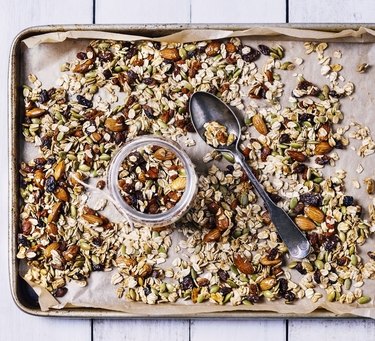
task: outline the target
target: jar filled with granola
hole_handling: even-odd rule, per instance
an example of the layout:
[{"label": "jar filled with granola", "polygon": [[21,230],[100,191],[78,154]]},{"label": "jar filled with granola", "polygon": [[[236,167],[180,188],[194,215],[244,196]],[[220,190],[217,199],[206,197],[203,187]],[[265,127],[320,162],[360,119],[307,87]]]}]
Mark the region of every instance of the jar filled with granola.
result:
[{"label": "jar filled with granola", "polygon": [[197,177],[194,166],[188,156],[177,143],[162,137],[150,136],[141,136],[127,143],[114,157],[110,167],[109,176],[109,188],[112,196],[118,203],[128,218],[135,223],[158,227],[172,224],[183,216],[189,209],[197,190]]}]

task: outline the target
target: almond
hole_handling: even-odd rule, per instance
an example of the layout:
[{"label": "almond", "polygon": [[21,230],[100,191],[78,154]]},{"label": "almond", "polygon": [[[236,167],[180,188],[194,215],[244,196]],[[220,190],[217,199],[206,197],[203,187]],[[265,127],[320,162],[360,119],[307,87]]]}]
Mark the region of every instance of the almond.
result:
[{"label": "almond", "polygon": [[303,162],[307,160],[307,159],[306,155],[299,151],[292,150],[288,150],[287,153],[292,159],[299,162]]},{"label": "almond", "polygon": [[317,207],[313,206],[309,205],[311,206],[306,206],[304,209],[306,215],[311,219],[316,222],[321,223],[325,220],[325,216],[323,212]]},{"label": "almond", "polygon": [[308,218],[304,216],[298,216],[295,218],[295,222],[300,229],[304,231],[310,231],[315,229],[316,227],[316,226],[313,221]]},{"label": "almond", "polygon": [[262,291],[264,291],[268,290],[272,288],[276,285],[277,281],[274,277],[265,277],[259,284],[259,286]]},{"label": "almond", "polygon": [[333,148],[328,142],[322,141],[323,142],[319,142],[315,147],[315,154],[318,155],[323,155],[327,154],[332,151]]},{"label": "almond", "polygon": [[73,72],[80,73],[84,74],[85,73],[89,71],[93,66],[94,61],[93,59],[89,59],[84,62],[80,64],[78,64],[73,68]]},{"label": "almond", "polygon": [[56,166],[54,170],[54,177],[56,181],[60,180],[63,175],[65,172],[65,164],[64,160],[61,160]]},{"label": "almond", "polygon": [[77,179],[82,181],[83,179],[83,177],[81,173],[77,172],[73,174],[75,176],[70,176],[70,181],[71,185],[76,186],[76,185],[80,185],[80,184],[77,180]]},{"label": "almond", "polygon": [[229,221],[228,217],[223,214],[220,214],[222,215],[216,217],[215,221],[216,225],[216,228],[223,232],[227,230],[229,226]]},{"label": "almond", "polygon": [[102,138],[102,135],[101,134],[97,132],[93,132],[91,135],[91,139],[95,142],[100,142]]},{"label": "almond", "polygon": [[60,213],[60,211],[63,205],[63,202],[60,201],[60,202],[55,203],[52,208],[51,212],[48,217],[47,219],[47,223],[56,222],[58,220]]},{"label": "almond", "polygon": [[52,251],[54,250],[58,250],[59,248],[59,243],[57,242],[53,242],[47,246],[44,250],[44,257],[46,258],[50,258],[52,255]]},{"label": "almond", "polygon": [[117,120],[113,118],[107,118],[104,124],[106,128],[113,132],[121,132],[125,130],[125,124],[121,121]]},{"label": "almond", "polygon": [[78,253],[80,249],[81,248],[77,245],[73,245],[69,247],[68,248],[64,253],[63,251],[63,256],[66,261],[73,261]]},{"label": "almond", "polygon": [[187,181],[187,178],[185,177],[177,177],[175,180],[174,179],[170,185],[170,186],[173,191],[176,191],[185,189]]},{"label": "almond", "polygon": [[39,108],[37,107],[26,111],[26,116],[30,118],[37,118],[43,116],[46,112],[46,110],[41,108]]},{"label": "almond", "polygon": [[51,238],[56,237],[58,233],[58,229],[56,224],[52,222],[48,224],[47,224],[46,228],[46,232],[49,237]]},{"label": "almond", "polygon": [[152,272],[153,269],[152,266],[146,263],[146,265],[145,263],[141,269],[140,269],[138,274],[139,274],[140,277],[145,278],[149,276]]},{"label": "almond", "polygon": [[161,49],[160,53],[163,58],[169,60],[173,61],[177,61],[181,59],[178,49],[174,48],[166,48],[162,50]]},{"label": "almond", "polygon": [[60,187],[56,189],[55,196],[61,201],[67,202],[69,199],[69,195],[67,191],[64,188]]},{"label": "almond", "polygon": [[319,128],[317,132],[317,137],[319,141],[328,141],[329,137],[329,134],[331,130],[329,123],[323,123]]},{"label": "almond", "polygon": [[34,176],[34,182],[37,187],[41,189],[43,188],[43,182],[45,178],[45,175],[43,171],[39,169],[35,171]]},{"label": "almond", "polygon": [[208,44],[205,50],[206,54],[211,57],[212,56],[216,56],[220,52],[220,48],[221,44],[220,43],[215,41]]},{"label": "almond", "polygon": [[104,224],[104,220],[100,217],[93,214],[84,214],[83,213],[82,218],[88,222],[88,223],[93,224],[99,225],[99,226]]},{"label": "almond", "polygon": [[206,242],[213,242],[217,241],[221,238],[221,234],[222,234],[220,230],[216,228],[210,231],[203,237],[203,241]]},{"label": "almond", "polygon": [[265,256],[260,259],[260,263],[265,266],[273,266],[277,265],[281,263],[281,259],[277,258],[273,259],[270,259],[266,256]]},{"label": "almond", "polygon": [[234,254],[234,263],[238,270],[243,273],[248,275],[254,273],[254,268],[250,260],[245,257],[238,254]]},{"label": "almond", "polygon": [[259,133],[263,135],[267,135],[268,131],[268,129],[262,115],[258,114],[257,114],[252,117],[252,123],[254,127]]},{"label": "almond", "polygon": [[230,53],[236,52],[237,50],[236,46],[232,43],[231,42],[227,42],[226,44],[225,42],[225,47],[227,52]]},{"label": "almond", "polygon": [[157,159],[162,161],[169,160],[174,160],[176,157],[176,155],[172,152],[164,148],[159,148],[154,152],[153,157]]}]

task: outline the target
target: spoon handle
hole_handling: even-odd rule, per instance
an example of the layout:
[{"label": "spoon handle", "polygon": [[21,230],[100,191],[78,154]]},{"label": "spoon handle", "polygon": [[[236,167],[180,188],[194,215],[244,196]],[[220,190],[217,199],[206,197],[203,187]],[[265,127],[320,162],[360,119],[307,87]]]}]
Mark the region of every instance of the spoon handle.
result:
[{"label": "spoon handle", "polygon": [[263,200],[267,209],[270,214],[271,219],[278,231],[282,239],[287,246],[292,257],[300,259],[305,258],[309,253],[310,245],[305,235],[301,232],[287,213],[273,202],[252,172],[243,155],[237,150],[234,153],[235,160],[240,164],[257,192]]}]

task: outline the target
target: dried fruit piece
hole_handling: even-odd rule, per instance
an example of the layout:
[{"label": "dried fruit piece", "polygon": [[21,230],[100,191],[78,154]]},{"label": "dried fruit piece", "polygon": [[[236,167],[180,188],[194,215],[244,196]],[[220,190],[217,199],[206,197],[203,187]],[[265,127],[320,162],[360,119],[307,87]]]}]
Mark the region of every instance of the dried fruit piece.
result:
[{"label": "dried fruit piece", "polygon": [[178,177],[174,180],[173,180],[170,186],[172,190],[176,191],[185,189],[187,182],[187,178],[185,177]]},{"label": "dried fruit piece", "polygon": [[64,253],[63,251],[63,256],[66,261],[73,261],[76,257],[80,249],[81,248],[77,245],[72,245],[68,247],[68,248]]},{"label": "dried fruit piece", "polygon": [[168,160],[172,160],[176,158],[176,155],[172,152],[171,151],[164,148],[159,148],[154,152],[153,157],[159,160],[163,161]]},{"label": "dried fruit piece", "polygon": [[268,131],[268,129],[266,124],[261,114],[257,114],[252,117],[252,123],[254,127],[259,133],[263,135],[267,135]]},{"label": "dried fruit piece", "polygon": [[321,223],[325,220],[325,216],[323,212],[317,207],[309,205],[310,206],[306,206],[304,210],[305,210],[305,214],[311,219],[316,222]]},{"label": "dried fruit piece", "polygon": [[236,253],[233,257],[234,263],[238,270],[243,273],[249,275],[254,273],[254,268],[251,262],[248,258],[245,257],[240,255],[241,254]]},{"label": "dried fruit piece", "polygon": [[55,192],[55,196],[61,201],[67,202],[69,199],[69,195],[67,191],[63,187],[59,187]]},{"label": "dried fruit piece", "polygon": [[43,171],[38,169],[38,170],[35,171],[34,176],[34,182],[37,187],[41,189],[43,188],[43,184],[45,177],[44,173]]},{"label": "dried fruit piece", "polygon": [[272,288],[277,284],[277,280],[273,277],[265,277],[259,284],[259,286],[262,291],[264,291],[268,290]]},{"label": "dried fruit piece", "polygon": [[287,153],[292,159],[299,162],[303,162],[307,160],[307,156],[301,152],[299,151],[292,150],[288,150]]},{"label": "dried fruit piece", "polygon": [[369,177],[365,179],[364,182],[366,185],[366,189],[368,194],[374,194],[375,192],[375,180]]},{"label": "dried fruit piece", "polygon": [[177,61],[181,59],[181,57],[177,48],[166,48],[160,51],[160,55],[165,59],[172,61]]},{"label": "dried fruit piece", "polygon": [[86,73],[93,68],[94,61],[93,59],[89,59],[84,62],[76,65],[73,69],[73,72],[85,74],[83,73]]},{"label": "dried fruit piece", "polygon": [[112,118],[107,118],[104,124],[106,128],[107,128],[111,131],[116,132],[120,132],[124,131],[126,127],[125,123],[121,120],[116,119]]},{"label": "dried fruit piece", "polygon": [[225,47],[227,52],[229,53],[233,53],[237,51],[237,50],[236,46],[232,43],[231,42],[227,42],[226,44],[225,42]]},{"label": "dried fruit piece", "polygon": [[64,160],[61,160],[56,166],[54,170],[54,177],[56,181],[60,180],[63,175],[65,171],[65,164]]},{"label": "dried fruit piece", "polygon": [[221,234],[222,234],[220,230],[216,228],[210,231],[203,237],[203,241],[206,242],[213,242],[217,241],[221,238]]},{"label": "dried fruit piece", "polygon": [[104,220],[103,218],[93,214],[83,214],[82,217],[85,220],[89,223],[91,224],[95,224],[99,226],[103,225],[104,224]]},{"label": "dried fruit piece", "polygon": [[304,216],[298,216],[295,218],[295,222],[298,227],[302,230],[305,231],[310,231],[315,229],[316,227],[316,226],[313,221],[308,218]]},{"label": "dried fruit piece", "polygon": [[260,263],[265,266],[273,266],[277,265],[281,263],[281,259],[277,258],[273,259],[271,259],[267,256],[265,256],[260,259]]},{"label": "dried fruit piece", "polygon": [[220,46],[221,46],[220,42],[214,41],[216,42],[210,42],[207,46],[205,50],[206,53],[208,57],[215,56],[220,52]]},{"label": "dried fruit piece", "polygon": [[223,214],[215,218],[216,228],[218,229],[222,232],[223,232],[228,229],[229,225],[229,221],[228,217]]},{"label": "dried fruit piece", "polygon": [[147,263],[142,266],[142,267],[139,271],[139,273],[138,273],[140,277],[145,278],[151,275],[153,269],[151,265]]},{"label": "dried fruit piece", "polygon": [[58,250],[59,248],[59,243],[57,242],[53,242],[47,246],[44,250],[44,257],[46,258],[50,258],[52,254],[53,249],[54,250]]},{"label": "dried fruit piece", "polygon": [[319,142],[315,147],[315,154],[318,155],[323,155],[327,154],[332,151],[333,148],[328,142],[322,141],[323,142]]}]

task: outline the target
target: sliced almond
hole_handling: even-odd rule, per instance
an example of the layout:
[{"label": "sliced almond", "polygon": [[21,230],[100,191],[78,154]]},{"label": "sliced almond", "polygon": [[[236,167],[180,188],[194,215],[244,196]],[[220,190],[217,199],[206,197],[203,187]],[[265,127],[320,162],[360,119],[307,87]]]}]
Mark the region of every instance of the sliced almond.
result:
[{"label": "sliced almond", "polygon": [[250,260],[247,258],[238,254],[234,254],[234,263],[238,270],[243,273],[248,275],[254,273],[254,268]]},{"label": "sliced almond", "polygon": [[306,206],[304,209],[306,215],[311,219],[316,222],[321,223],[325,220],[325,216],[323,212],[317,207],[313,206],[309,205],[311,206]]},{"label": "sliced almond", "polygon": [[333,147],[327,142],[325,141],[321,141],[323,142],[319,142],[315,147],[315,154],[318,155],[323,155],[327,154],[332,151]]},{"label": "sliced almond", "polygon": [[267,135],[268,131],[268,129],[262,115],[258,114],[257,114],[252,117],[252,123],[254,127],[259,133],[263,135]]},{"label": "sliced almond", "polygon": [[305,231],[310,231],[315,229],[316,227],[316,226],[313,221],[308,218],[304,216],[298,216],[295,218],[295,222],[298,227],[302,230]]}]

